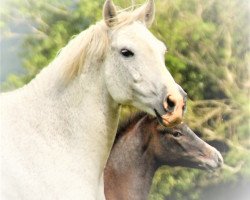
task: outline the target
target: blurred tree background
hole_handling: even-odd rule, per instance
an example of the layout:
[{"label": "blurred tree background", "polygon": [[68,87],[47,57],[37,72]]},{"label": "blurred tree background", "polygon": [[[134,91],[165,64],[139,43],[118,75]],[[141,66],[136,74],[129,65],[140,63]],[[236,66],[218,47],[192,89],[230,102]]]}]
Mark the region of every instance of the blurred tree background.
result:
[{"label": "blurred tree background", "polygon": [[[188,93],[189,98],[187,111],[185,120],[196,133],[211,144],[218,148],[222,152],[225,162],[223,169],[215,174],[193,169],[163,167],[156,173],[151,190],[150,200],[196,200],[200,199],[209,200],[232,200],[236,199],[241,200],[250,199],[250,105],[249,101],[250,97],[249,37],[250,5],[248,0],[160,0],[156,4],[156,19],[154,24],[151,28],[152,32],[168,46],[168,52],[165,59],[167,66],[176,80]],[[0,25],[2,38],[13,34],[8,24],[21,18],[25,18],[26,22],[32,27],[30,34],[26,34],[20,55],[25,73],[21,75],[10,74],[1,87],[2,90],[11,90],[27,83],[45,66],[53,59],[61,48],[66,45],[70,38],[85,29],[90,25],[101,19],[103,0],[45,0],[41,1],[33,0],[9,0],[1,10],[1,20]],[[118,6],[125,7],[130,6],[131,1],[113,0]],[[133,109],[125,107],[122,113],[122,118],[130,114]],[[145,1],[137,0],[136,5]],[[0,66],[4,69],[9,66]]]}]

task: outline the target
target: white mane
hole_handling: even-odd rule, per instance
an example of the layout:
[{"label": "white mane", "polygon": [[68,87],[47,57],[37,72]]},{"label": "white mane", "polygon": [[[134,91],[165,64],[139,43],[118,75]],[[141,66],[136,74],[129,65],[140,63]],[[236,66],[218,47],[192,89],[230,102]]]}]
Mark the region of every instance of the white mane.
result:
[{"label": "white mane", "polygon": [[85,66],[86,60],[88,58],[99,60],[103,59],[105,55],[105,50],[108,45],[108,39],[104,24],[104,23],[100,22],[95,25],[90,26],[88,29],[75,36],[65,47],[61,49],[58,56],[55,59],[50,65],[54,65],[61,66],[63,82],[67,82],[71,80],[76,76],[80,74]]},{"label": "white mane", "polygon": [[[108,33],[108,29],[103,20],[89,27],[89,28],[83,31],[79,34],[73,37],[73,38],[65,47],[61,49],[58,55],[49,65],[62,66],[62,78],[63,82],[68,82],[81,73],[84,68],[86,67],[86,63],[88,63],[87,59],[96,61],[100,61],[104,60],[106,51],[108,47],[109,43]],[[112,28],[112,30],[117,30],[121,27],[129,24],[135,21],[141,17],[139,14],[142,8],[141,7],[134,10],[130,9],[129,11],[128,9],[120,10],[118,15],[116,16],[117,20],[115,24]]]}]

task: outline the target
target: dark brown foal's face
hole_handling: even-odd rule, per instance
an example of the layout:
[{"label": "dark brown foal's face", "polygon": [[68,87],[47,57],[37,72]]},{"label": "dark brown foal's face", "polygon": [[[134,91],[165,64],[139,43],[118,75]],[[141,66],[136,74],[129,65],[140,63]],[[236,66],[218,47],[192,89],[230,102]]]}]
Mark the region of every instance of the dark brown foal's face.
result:
[{"label": "dark brown foal's face", "polygon": [[156,159],[162,164],[166,164],[172,166],[179,166],[212,170],[221,167],[222,163],[223,163],[223,159],[221,155],[216,149],[205,142],[198,137],[188,126],[183,123],[173,128],[167,128],[162,126],[157,123],[153,129],[154,135],[152,139],[153,144],[154,148],[153,149]]}]

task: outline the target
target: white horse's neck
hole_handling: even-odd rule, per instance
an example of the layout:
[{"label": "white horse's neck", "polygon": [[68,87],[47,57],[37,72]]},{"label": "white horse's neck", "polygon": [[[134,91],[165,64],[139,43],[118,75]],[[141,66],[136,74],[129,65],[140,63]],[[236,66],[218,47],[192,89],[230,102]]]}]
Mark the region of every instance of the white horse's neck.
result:
[{"label": "white horse's neck", "polygon": [[[84,73],[82,74],[70,83],[64,89],[60,81],[56,80],[43,80],[43,71],[37,78],[37,84],[35,78],[33,85],[38,88],[43,88],[44,94],[50,94],[44,98],[52,98],[48,101],[59,105],[58,106],[54,105],[55,112],[61,113],[56,117],[64,118],[63,123],[67,122],[68,126],[73,129],[70,133],[66,134],[67,130],[62,130],[62,134],[69,140],[78,139],[74,142],[79,144],[79,148],[92,152],[91,149],[98,155],[88,155],[92,158],[98,160],[103,159],[100,165],[102,171],[111,148],[118,123],[119,111],[119,105],[113,101],[106,88],[103,75],[104,66],[97,66],[93,65],[87,67]],[[50,70],[51,75],[45,74],[45,76],[50,78],[54,77]],[[91,144],[88,148],[84,147],[83,144]],[[45,82],[51,85],[44,85]],[[89,139],[89,143],[85,141]],[[44,72],[46,74],[46,68]],[[63,124],[65,128],[65,124]]]},{"label": "white horse's neck", "polygon": [[[23,91],[20,99],[25,99],[25,103],[29,108],[26,113],[28,115],[34,115],[34,119],[30,119],[29,123],[33,129],[32,131],[40,136],[36,140],[48,142],[47,155],[38,156],[33,159],[52,159],[45,161],[49,166],[52,161],[51,171],[58,171],[58,176],[63,173],[66,177],[69,170],[68,178],[78,182],[75,186],[68,182],[74,187],[82,187],[85,199],[90,199],[94,196],[98,198],[103,197],[103,191],[96,192],[99,190],[103,190],[102,173],[112,146],[118,123],[119,113],[120,106],[113,101],[106,88],[103,75],[104,66],[90,66],[86,68],[84,73],[67,84],[67,86],[63,86],[60,81],[53,79],[59,68],[53,66],[49,66],[42,71],[34,80],[20,91]],[[45,170],[51,170],[44,166]],[[26,118],[24,113],[24,120]],[[39,144],[38,146],[34,148],[39,148]]]}]

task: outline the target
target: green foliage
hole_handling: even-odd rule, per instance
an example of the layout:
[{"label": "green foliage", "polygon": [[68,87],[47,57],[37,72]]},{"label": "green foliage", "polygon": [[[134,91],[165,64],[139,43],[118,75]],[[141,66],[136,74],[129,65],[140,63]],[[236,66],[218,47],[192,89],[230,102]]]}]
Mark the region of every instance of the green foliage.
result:
[{"label": "green foliage", "polygon": [[[166,199],[183,200],[199,200],[203,192],[212,185],[226,184],[239,181],[243,177],[250,181],[250,107],[249,102],[250,90],[249,75],[250,71],[249,64],[249,23],[248,0],[217,0],[213,1],[199,0],[164,0],[156,2],[156,19],[151,31],[169,47],[166,56],[166,64],[177,82],[187,91],[189,96],[188,109],[185,119],[192,128],[200,132],[204,139],[210,140],[215,139],[223,141],[230,147],[230,151],[224,155],[225,165],[221,173],[216,176],[200,170],[163,167],[157,173],[154,179],[149,200],[162,200]],[[66,0],[62,2],[58,0],[42,1],[29,0],[27,1],[13,0],[7,5],[9,9],[1,9],[1,17],[0,27],[4,34],[9,31],[7,25],[12,19],[25,18],[33,28],[33,32],[27,36],[23,44],[23,66],[27,72],[24,76],[10,75],[3,87],[9,89],[20,87],[31,80],[39,71],[51,61],[72,36],[79,33],[97,20],[101,19],[102,1],[94,1],[88,0],[74,1]],[[126,107],[122,113],[122,119],[134,110]],[[122,6],[129,6],[127,2],[120,0],[115,2]]]},{"label": "green foliage", "polygon": [[[189,169],[185,170],[185,171],[178,168],[174,169],[173,169],[169,167],[162,167],[155,175],[152,189],[150,199],[154,199],[163,200],[167,197],[171,199],[181,200],[184,199],[197,199],[199,196],[199,191],[189,192],[191,190],[195,188],[197,184],[196,185],[196,181],[193,181],[193,178],[199,176],[199,171],[197,170]],[[157,197],[156,199],[154,193],[161,194],[163,195]]]}]

